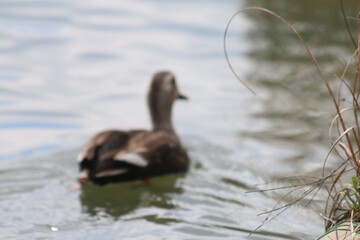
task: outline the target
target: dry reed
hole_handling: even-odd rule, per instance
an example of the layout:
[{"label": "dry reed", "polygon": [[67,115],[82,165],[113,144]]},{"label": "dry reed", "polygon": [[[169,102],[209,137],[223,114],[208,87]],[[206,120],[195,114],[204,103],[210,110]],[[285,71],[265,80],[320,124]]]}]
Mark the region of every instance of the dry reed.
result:
[{"label": "dry reed", "polygon": [[[335,116],[331,123],[329,131],[329,137],[331,146],[329,151],[323,162],[323,169],[322,176],[310,182],[299,184],[255,191],[258,192],[273,191],[283,189],[288,189],[288,191],[275,205],[270,211],[265,212],[259,215],[267,215],[263,221],[254,231],[256,231],[265,224],[278,216],[293,205],[305,200],[308,206],[312,201],[321,188],[325,188],[328,194],[326,202],[324,217],[326,230],[333,228],[336,224],[345,220],[350,220],[351,223],[360,223],[360,217],[360,125],[358,117],[360,111],[359,102],[360,90],[359,92],[360,82],[360,52],[358,51],[360,44],[360,31],[359,31],[357,47],[351,32],[345,14],[342,1],[340,0],[342,11],[347,29],[356,49],[344,68],[343,73],[338,77],[341,87],[345,87],[345,89],[352,100],[352,106],[348,107],[342,106],[341,101],[343,97],[341,91],[336,95],[329,81],[316,58],[304,40],[294,27],[283,18],[277,14],[267,9],[259,7],[250,7],[244,8],[235,13],[230,19],[225,29],[223,43],[224,51],[227,62],[232,72],[240,82],[244,84],[251,92],[255,94],[255,92],[246,82],[241,79],[235,71],[228,57],[227,50],[226,40],[229,27],[236,16],[246,11],[259,11],[269,14],[284,23],[297,38],[303,46],[318,72],[327,91],[335,109]],[[334,153],[341,159],[341,163],[337,167],[328,173],[325,173],[325,167],[329,156]],[[353,64],[357,64],[357,72],[354,86],[350,86],[347,76],[349,68]],[[282,200],[291,194],[302,190],[299,197],[287,204],[282,204]],[[341,184],[348,175],[352,176],[349,184]],[[344,115],[349,112],[353,115],[349,117]],[[336,135],[336,139],[332,139],[334,135]],[[358,2],[360,10],[360,0]]]}]

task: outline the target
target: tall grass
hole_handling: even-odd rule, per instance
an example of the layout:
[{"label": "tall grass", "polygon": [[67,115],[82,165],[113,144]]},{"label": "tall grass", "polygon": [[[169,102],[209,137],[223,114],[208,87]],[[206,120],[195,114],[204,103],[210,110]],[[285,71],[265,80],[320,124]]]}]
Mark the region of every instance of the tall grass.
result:
[{"label": "tall grass", "polygon": [[[334,226],[339,222],[345,220],[350,220],[354,222],[360,222],[360,122],[359,118],[360,108],[359,104],[360,90],[360,52],[358,51],[360,44],[360,30],[358,36],[358,42],[352,41],[355,45],[356,49],[353,54],[349,59],[342,73],[338,78],[341,86],[340,93],[336,94],[333,88],[318,61],[302,37],[291,24],[277,14],[267,9],[259,7],[247,7],[235,13],[230,19],[225,29],[223,44],[225,56],[228,64],[231,70],[238,80],[242,82],[251,92],[255,93],[247,83],[240,78],[234,70],[232,65],[228,57],[227,50],[226,40],[229,27],[236,16],[246,11],[259,11],[269,14],[282,22],[297,38],[304,48],[317,71],[320,76],[334,107],[335,115],[329,128],[330,149],[323,161],[323,170],[322,175],[315,180],[309,183],[262,190],[259,191],[272,191],[282,189],[288,189],[288,191],[269,212],[262,213],[267,216],[260,226],[255,231],[264,224],[270,221],[278,216],[293,205],[305,200],[307,205],[310,204],[320,189],[325,188],[328,194],[326,202],[324,217],[326,230]],[[328,173],[324,172],[328,157],[332,154],[337,154],[340,164],[334,169]],[[299,197],[289,203],[282,205],[282,200],[288,196],[300,190],[303,190]],[[350,66],[355,64],[357,69],[356,76],[352,85],[347,77]],[[351,106],[345,106],[342,102],[343,94],[351,97],[352,101]],[[348,30],[348,24],[345,17],[344,18]],[[358,0],[358,6],[360,10],[360,0]],[[341,184],[344,182],[349,182],[346,184]]]}]

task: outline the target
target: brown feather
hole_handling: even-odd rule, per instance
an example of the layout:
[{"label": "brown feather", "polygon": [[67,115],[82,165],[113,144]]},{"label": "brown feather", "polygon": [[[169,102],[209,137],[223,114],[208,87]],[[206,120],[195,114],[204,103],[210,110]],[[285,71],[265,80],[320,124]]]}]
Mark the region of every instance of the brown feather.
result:
[{"label": "brown feather", "polygon": [[179,139],[176,134],[172,125],[171,116],[171,112],[173,103],[180,95],[175,83],[175,78],[170,72],[160,72],[154,76],[148,96],[148,102],[153,125],[153,131],[137,130],[126,131],[110,130],[102,132],[93,137],[85,146],[79,156],[80,170],[88,170],[88,179],[100,185],[112,182],[127,181],[138,179],[146,179],[150,177],[170,173],[183,172],[187,170],[189,163],[189,159],[187,153],[182,147]]}]

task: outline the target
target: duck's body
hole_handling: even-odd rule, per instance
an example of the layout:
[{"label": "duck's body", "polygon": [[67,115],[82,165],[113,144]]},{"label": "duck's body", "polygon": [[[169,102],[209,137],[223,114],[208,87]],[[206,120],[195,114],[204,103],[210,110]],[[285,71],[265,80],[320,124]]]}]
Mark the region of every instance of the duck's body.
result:
[{"label": "duck's body", "polygon": [[118,182],[129,181],[139,179],[147,179],[151,177],[170,173],[183,172],[187,170],[189,163],[189,159],[187,153],[182,147],[180,141],[173,128],[171,118],[171,111],[174,100],[179,98],[184,99],[185,97],[178,92],[176,85],[174,76],[168,72],[162,72],[155,75],[150,86],[148,97],[148,101],[153,127],[153,131],[137,130],[124,131],[112,130],[106,131],[99,133],[88,142],[83,149],[78,158],[80,169],[79,181],[82,182],[88,180],[101,185],[113,182]]}]

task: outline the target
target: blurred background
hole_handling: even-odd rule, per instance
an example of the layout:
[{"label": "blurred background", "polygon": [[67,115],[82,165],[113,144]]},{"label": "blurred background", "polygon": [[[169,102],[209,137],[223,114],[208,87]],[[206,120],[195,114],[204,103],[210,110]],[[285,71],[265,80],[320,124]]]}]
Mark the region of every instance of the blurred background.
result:
[{"label": "blurred background", "polygon": [[[328,138],[329,124],[335,114],[330,98],[305,50],[285,25],[278,20],[261,12],[249,11],[238,16],[230,26],[227,38],[227,50],[235,71],[257,92],[256,96],[247,90],[232,74],[225,60],[223,49],[223,35],[227,22],[236,11],[249,5],[264,7],[277,13],[293,24],[309,45],[335,87],[339,84],[335,74],[340,75],[354,49],[344,24],[339,1],[234,0],[216,1],[106,0],[77,1],[61,0],[0,0],[0,236],[4,239],[250,239],[249,234],[267,217],[256,215],[273,208],[287,191],[274,191],[262,193],[245,193],[260,186],[256,184],[271,183],[260,187],[265,188],[304,182],[304,177],[282,179],[291,176],[321,176],[323,161],[330,146]],[[176,102],[174,114],[175,127],[192,159],[192,165],[188,175],[156,177],[151,186],[136,188],[133,183],[117,184],[101,187],[89,185],[78,191],[70,191],[77,175],[76,156],[85,142],[96,132],[107,129],[150,128],[145,99],[147,88],[152,75],[158,70],[169,70],[175,72],[180,90],[192,99],[188,102]],[[310,207],[300,204],[291,208],[252,235],[251,239],[314,239],[323,233],[324,225],[320,213],[324,210],[326,193],[320,191]],[[343,3],[351,29],[356,33],[356,2],[352,0]],[[339,162],[333,156],[326,165],[330,169]],[[286,204],[294,200],[293,196],[282,199],[281,204]]]}]

